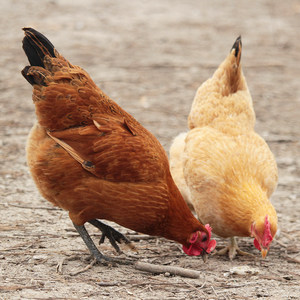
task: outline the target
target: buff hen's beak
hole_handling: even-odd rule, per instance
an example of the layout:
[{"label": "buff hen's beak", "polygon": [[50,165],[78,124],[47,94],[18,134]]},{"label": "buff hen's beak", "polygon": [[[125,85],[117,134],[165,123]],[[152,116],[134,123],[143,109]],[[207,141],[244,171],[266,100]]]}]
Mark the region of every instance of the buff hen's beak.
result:
[{"label": "buff hen's beak", "polygon": [[267,255],[268,251],[268,249],[264,248],[263,248],[262,247],[261,252],[262,257],[264,260]]}]

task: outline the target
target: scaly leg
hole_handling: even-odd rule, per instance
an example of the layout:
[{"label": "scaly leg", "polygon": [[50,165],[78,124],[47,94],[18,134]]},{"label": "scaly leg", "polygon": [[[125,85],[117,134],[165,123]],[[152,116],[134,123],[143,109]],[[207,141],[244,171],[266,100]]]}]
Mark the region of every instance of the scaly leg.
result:
[{"label": "scaly leg", "polygon": [[231,261],[236,257],[236,253],[237,254],[245,256],[249,256],[254,257],[254,255],[250,253],[245,252],[239,249],[237,242],[235,237],[231,237],[230,240],[229,245],[226,247],[212,254],[215,255],[226,255],[227,251],[228,253],[229,258]]},{"label": "scaly leg", "polygon": [[101,230],[102,234],[99,244],[102,244],[107,237],[111,244],[114,248],[119,254],[122,253],[122,252],[116,242],[121,243],[119,244],[123,243],[127,244],[130,248],[134,250],[135,248],[134,246],[129,239],[128,239],[122,234],[113,228],[108,225],[105,224],[96,219],[91,219],[93,220],[87,221],[91,224]]},{"label": "scaly leg", "polygon": [[111,261],[111,259],[107,257],[104,256],[98,249],[95,245],[93,241],[87,231],[84,225],[79,226],[73,223],[74,226],[77,231],[78,232],[88,248],[91,254],[95,257],[98,262],[102,263],[106,261]]},{"label": "scaly leg", "polygon": [[[74,226],[77,231],[78,232],[88,248],[91,254],[95,257],[97,261],[103,264],[108,263],[116,263],[126,265],[130,265],[134,264],[135,260],[113,258],[104,256],[98,249],[91,238],[86,229],[83,225],[79,226],[73,223]],[[100,222],[98,222],[105,226],[110,227]]]}]

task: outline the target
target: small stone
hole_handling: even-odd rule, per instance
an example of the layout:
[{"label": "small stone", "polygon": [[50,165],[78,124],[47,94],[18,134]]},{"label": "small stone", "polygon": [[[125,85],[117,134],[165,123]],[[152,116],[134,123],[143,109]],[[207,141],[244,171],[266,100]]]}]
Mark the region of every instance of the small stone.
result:
[{"label": "small stone", "polygon": [[47,259],[48,256],[46,255],[36,255],[32,256],[32,259],[35,260],[42,260]]}]

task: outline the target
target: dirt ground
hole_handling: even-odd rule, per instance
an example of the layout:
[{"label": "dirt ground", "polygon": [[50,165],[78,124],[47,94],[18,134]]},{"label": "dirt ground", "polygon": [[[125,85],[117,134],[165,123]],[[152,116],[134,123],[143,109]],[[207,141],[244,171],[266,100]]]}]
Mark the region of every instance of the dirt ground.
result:
[{"label": "dirt ground", "polygon": [[[295,0],[241,1],[194,1],[165,0],[145,1],[132,0],[120,1],[91,0],[11,1],[1,0],[0,23],[0,61],[1,137],[0,194],[0,299],[257,299],[300,299],[300,142],[300,64],[300,2]],[[257,116],[257,130],[268,142],[277,159],[279,170],[279,185],[272,198],[279,217],[280,235],[273,245],[266,260],[262,261],[250,238],[239,239],[241,248],[256,255],[256,259],[240,256],[232,262],[223,257],[211,257],[205,265],[201,259],[184,255],[177,244],[163,239],[152,239],[135,242],[140,260],[154,264],[179,266],[201,271],[200,279],[145,273],[128,266],[109,267],[96,265],[82,272],[91,262],[88,251],[73,227],[67,213],[53,207],[38,194],[26,166],[25,151],[26,138],[35,118],[30,85],[22,78],[20,71],[28,63],[21,49],[22,31],[23,26],[31,26],[44,33],[71,62],[85,68],[101,88],[156,135],[167,151],[174,136],[186,129],[186,120],[196,88],[210,76],[229,51],[236,37],[241,33],[243,40],[243,67],[252,95]],[[249,266],[250,271],[244,275],[234,274],[235,267]],[[109,243],[100,246],[105,254],[114,255]],[[89,227],[95,239],[99,239],[100,233]],[[219,246],[225,245],[226,241],[217,238]],[[133,234],[126,229],[118,227],[124,233]]]}]

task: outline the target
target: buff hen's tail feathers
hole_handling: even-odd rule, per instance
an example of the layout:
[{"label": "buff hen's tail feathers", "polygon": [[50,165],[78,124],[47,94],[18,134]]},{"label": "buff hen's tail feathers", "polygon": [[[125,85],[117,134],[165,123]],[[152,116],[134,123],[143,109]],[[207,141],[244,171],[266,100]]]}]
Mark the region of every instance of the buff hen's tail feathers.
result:
[{"label": "buff hen's tail feathers", "polygon": [[[211,78],[204,82],[198,89],[194,99],[188,119],[188,124],[190,129],[197,127],[212,126],[221,129],[225,124],[234,128],[238,129],[242,128],[247,130],[253,128],[255,121],[255,114],[253,108],[252,100],[242,69],[241,61],[242,49],[241,35],[235,41],[229,53],[223,62],[219,66]],[[230,124],[230,120],[236,122],[231,126]],[[235,113],[231,114],[233,110]]]},{"label": "buff hen's tail feathers", "polygon": [[242,50],[242,45],[241,36],[239,36],[236,40],[232,47],[231,51],[234,50],[235,50],[235,54],[234,54],[237,59],[237,65],[241,64],[240,63]]},{"label": "buff hen's tail feathers", "polygon": [[239,36],[234,43],[231,49],[230,54],[228,57],[227,64],[229,64],[224,66],[224,70],[226,70],[224,80],[225,85],[226,83],[227,89],[223,90],[224,95],[222,96],[227,96],[231,94],[233,94],[240,90],[243,90],[245,87],[242,72],[240,65],[241,58],[242,52],[242,43],[241,36]]}]

